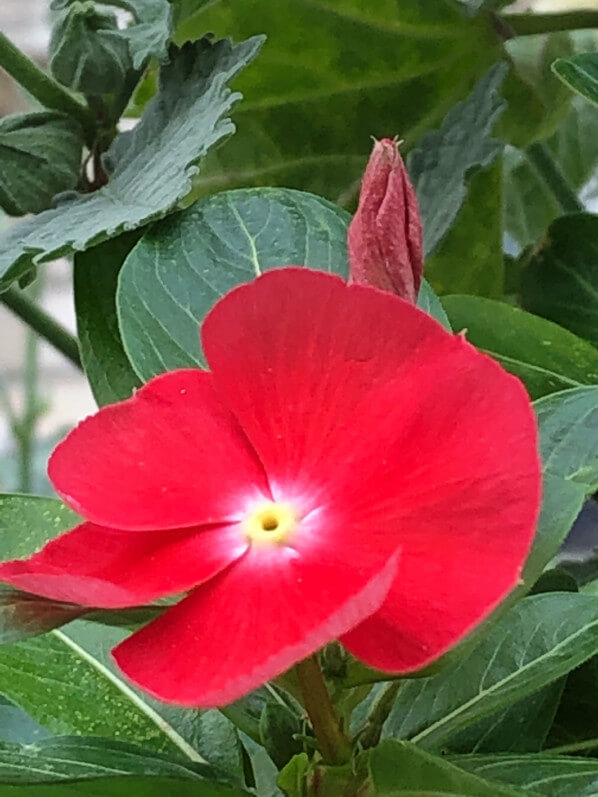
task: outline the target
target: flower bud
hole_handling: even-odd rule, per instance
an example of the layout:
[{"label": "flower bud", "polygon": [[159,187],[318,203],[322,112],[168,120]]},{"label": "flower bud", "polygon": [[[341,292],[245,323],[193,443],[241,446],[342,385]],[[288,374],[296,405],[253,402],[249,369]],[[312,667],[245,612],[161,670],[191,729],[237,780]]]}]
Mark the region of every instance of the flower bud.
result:
[{"label": "flower bud", "polygon": [[348,246],[351,282],[376,287],[396,294],[412,303],[416,302],[422,277],[423,263],[422,229],[416,195],[398,148],[397,142],[389,139],[384,139],[376,142],[363,178],[358,209],[349,227],[348,234]]}]

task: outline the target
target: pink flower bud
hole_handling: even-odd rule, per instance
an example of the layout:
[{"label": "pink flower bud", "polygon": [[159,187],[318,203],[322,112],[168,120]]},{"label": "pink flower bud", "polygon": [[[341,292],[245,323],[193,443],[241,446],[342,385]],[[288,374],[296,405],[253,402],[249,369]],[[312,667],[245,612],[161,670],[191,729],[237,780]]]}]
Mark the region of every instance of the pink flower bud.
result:
[{"label": "pink flower bud", "polygon": [[351,282],[376,287],[396,294],[412,303],[416,302],[422,277],[423,263],[422,230],[416,195],[398,148],[397,142],[389,139],[384,139],[376,142],[363,178],[358,209],[349,227],[348,234],[348,246]]}]

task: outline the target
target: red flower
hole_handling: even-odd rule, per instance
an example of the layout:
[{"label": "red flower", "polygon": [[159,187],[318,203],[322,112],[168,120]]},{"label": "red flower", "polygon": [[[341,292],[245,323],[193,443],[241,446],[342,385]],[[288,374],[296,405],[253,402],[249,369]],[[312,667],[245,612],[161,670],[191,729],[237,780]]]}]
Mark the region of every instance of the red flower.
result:
[{"label": "red flower", "polygon": [[348,233],[348,247],[351,281],[363,285],[368,285],[392,292],[414,304],[417,300],[423,269],[423,254],[422,231],[417,198],[398,148],[397,142],[389,139],[383,139],[376,142],[363,178],[358,210],[351,222]]},{"label": "red flower", "polygon": [[0,577],[23,590],[92,607],[128,607],[192,589],[189,596],[114,649],[117,663],[133,681],[158,698],[186,705],[213,706],[228,702],[275,676],[337,636],[365,663],[399,673],[421,667],[444,652],[486,616],[516,583],[533,535],[539,501],[539,469],[534,418],[522,384],[460,337],[449,334],[427,315],[391,294],[345,283],[326,273],[290,268],[273,271],[232,291],[213,308],[202,326],[203,347],[212,371],[180,370],[156,377],[129,400],[104,408],[80,424],[55,450],[48,471],[60,495],[87,520],[28,559],[0,565]]}]

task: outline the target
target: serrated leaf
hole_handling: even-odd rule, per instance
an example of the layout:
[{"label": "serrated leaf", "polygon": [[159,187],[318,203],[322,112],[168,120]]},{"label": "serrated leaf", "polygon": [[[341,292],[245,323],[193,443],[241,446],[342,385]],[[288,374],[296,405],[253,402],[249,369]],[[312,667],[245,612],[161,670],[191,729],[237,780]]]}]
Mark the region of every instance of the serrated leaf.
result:
[{"label": "serrated leaf", "polygon": [[[146,61],[152,56],[161,61],[166,61],[168,56],[168,46],[172,33],[172,10],[168,0],[107,0],[106,5],[123,9],[131,13],[134,19],[133,23],[120,31],[123,40],[127,41],[134,68],[138,70],[142,68]],[[76,4],[79,0],[53,0],[50,6],[51,10],[58,11],[64,10]]]},{"label": "serrated leaf", "polygon": [[141,383],[134,371],[126,355],[121,340],[116,311],[116,296],[118,277],[125,258],[139,238],[138,232],[131,232],[99,245],[75,256],[74,271],[74,287],[77,328],[82,363],[93,394],[99,406],[128,398]]},{"label": "serrated leaf", "polygon": [[540,429],[541,452],[545,470],[564,479],[580,484],[588,496],[598,488],[598,386],[568,390],[548,396],[535,403],[535,407]]},{"label": "serrated leaf", "polygon": [[534,251],[522,274],[522,301],[525,309],[557,323],[598,346],[598,216],[582,213],[562,216],[552,223],[541,246]]},{"label": "serrated leaf", "polygon": [[497,360],[507,370],[519,377],[524,383],[533,399],[565,389],[598,383],[598,350],[562,327],[516,308],[500,302],[479,297],[459,296],[443,297],[442,302],[454,331],[467,330],[466,335],[468,341]]},{"label": "serrated leaf", "polygon": [[138,375],[144,380],[164,371],[182,367],[202,366],[204,362],[199,343],[199,325],[216,300],[239,283],[246,282],[266,270],[291,264],[310,266],[347,276],[346,233],[348,215],[338,207],[316,196],[286,189],[247,189],[222,193],[200,201],[187,210],[156,225],[144,236],[127,258],[121,272],[117,297],[120,328],[126,352]]},{"label": "serrated leaf", "polygon": [[398,797],[403,794],[412,797],[419,795],[470,795],[477,797],[500,797],[500,795],[514,795],[522,793],[515,790],[501,787],[478,776],[474,776],[442,758],[430,754],[412,744],[395,740],[386,740],[370,751],[368,763],[372,790],[364,793],[377,797]]},{"label": "serrated leaf", "polygon": [[172,63],[162,69],[160,93],[148,106],[142,120],[133,130],[119,135],[104,157],[104,168],[109,174],[109,183],[96,192],[64,200],[59,206],[11,228],[0,240],[0,288],[5,288],[35,265],[74,251],[84,250],[102,241],[166,215],[189,190],[191,175],[197,172],[196,163],[211,147],[233,132],[234,126],[225,116],[240,95],[229,91],[227,84],[256,54],[263,40],[257,37],[235,46],[228,41],[212,43],[205,39],[174,52]]},{"label": "serrated leaf", "polygon": [[424,679],[411,680],[402,684],[395,703],[382,732],[385,737],[407,738],[426,749],[440,749],[452,736],[486,716],[515,703],[559,678],[593,656],[598,650],[598,604],[592,596],[570,593],[550,593],[525,598],[509,611],[467,656],[449,665],[437,675]]},{"label": "serrated leaf", "polygon": [[506,105],[497,93],[506,74],[506,64],[500,63],[494,66],[478,83],[468,99],[457,105],[447,114],[440,129],[426,134],[408,157],[407,166],[418,197],[424,232],[424,248],[427,255],[434,251],[452,224],[462,204],[467,192],[465,177],[468,171],[475,167],[490,165],[502,151],[503,144],[491,137],[492,128]]},{"label": "serrated leaf", "polygon": [[512,786],[524,790],[525,794],[542,795],[549,797],[569,797],[595,794],[598,788],[598,760],[590,758],[541,755],[502,755],[456,756],[449,759],[455,764],[471,773],[498,783]]},{"label": "serrated leaf", "polygon": [[53,196],[60,192],[72,189],[76,186],[80,173],[83,142],[81,129],[76,122],[60,113],[48,111],[11,115],[0,119],[0,207],[10,215],[18,216],[28,213],[38,213],[50,207]]},{"label": "serrated leaf", "polygon": [[399,134],[408,149],[423,132],[438,125],[448,110],[467,95],[477,80],[500,55],[501,42],[484,18],[468,19],[452,0],[379,0],[367,3],[362,0],[324,0],[306,3],[295,0],[227,0],[216,3],[206,3],[176,31],[178,42],[201,35],[207,30],[241,38],[259,31],[268,34],[268,46],[250,74],[244,76],[241,88],[246,99],[237,116],[239,131],[224,153],[213,153],[197,181],[198,191],[263,184],[300,188],[349,205],[355,197],[372,135],[379,138]]},{"label": "serrated leaf", "polygon": [[595,105],[598,105],[598,53],[578,53],[565,58],[558,58],[553,65],[553,70],[558,77],[573,90]]}]

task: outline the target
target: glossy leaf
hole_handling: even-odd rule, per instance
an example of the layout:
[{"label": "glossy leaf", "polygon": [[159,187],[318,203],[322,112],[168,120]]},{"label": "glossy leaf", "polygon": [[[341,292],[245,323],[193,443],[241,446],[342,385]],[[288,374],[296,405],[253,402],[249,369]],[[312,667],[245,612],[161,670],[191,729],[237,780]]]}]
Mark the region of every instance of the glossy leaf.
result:
[{"label": "glossy leaf", "polygon": [[0,238],[0,288],[4,288],[30,270],[32,266],[71,252],[81,250],[166,215],[189,190],[191,176],[197,172],[196,163],[211,147],[233,132],[234,126],[225,116],[240,95],[231,93],[227,85],[256,55],[262,40],[257,37],[234,47],[227,41],[212,43],[206,39],[186,46],[174,54],[172,63],[162,70],[160,93],[148,106],[140,123],[133,130],[119,134],[104,157],[103,164],[109,178],[108,184],[100,190],[63,199],[60,205],[12,228]]},{"label": "glossy leaf", "polygon": [[555,324],[511,306],[484,298],[464,296],[448,296],[441,299],[454,331],[466,330],[467,340],[490,355],[523,381],[532,398],[583,385],[598,383],[598,350],[586,342]]},{"label": "glossy leaf", "polygon": [[172,759],[130,744],[98,739],[66,736],[43,739],[32,745],[0,744],[0,782],[43,783],[68,780],[85,780],[93,778],[134,774],[175,777],[197,781],[212,778],[216,783],[223,780],[222,773],[203,764],[193,764],[182,759]]},{"label": "glossy leaf", "polygon": [[554,62],[553,71],[573,90],[595,105],[598,105],[598,53],[578,53],[565,58],[558,59]]},{"label": "glossy leaf", "polygon": [[123,347],[118,326],[116,310],[116,294],[118,277],[124,260],[139,237],[137,232],[125,234],[75,256],[74,281],[75,303],[77,318],[77,327],[81,357],[87,378],[99,406],[128,398],[141,383],[130,364]]},{"label": "glossy leaf", "polygon": [[495,797],[502,795],[514,795],[522,792],[501,787],[478,776],[474,776],[442,758],[430,754],[410,743],[393,740],[386,740],[370,751],[368,764],[370,773],[371,791],[365,793],[377,797],[397,797],[402,794],[411,795],[469,795]]},{"label": "glossy leaf", "polygon": [[588,495],[598,489],[598,386],[568,390],[543,398],[535,404],[540,430],[541,452],[545,470],[582,486]]},{"label": "glossy leaf", "polygon": [[451,762],[473,774],[504,785],[509,785],[522,790],[527,794],[542,795],[549,797],[564,797],[595,794],[598,787],[598,760],[590,758],[541,755],[461,756],[451,757]]},{"label": "glossy leaf", "polygon": [[[468,655],[450,664],[437,675],[428,678],[408,681],[402,684],[396,701],[383,729],[384,736],[409,739],[427,749],[440,749],[456,733],[502,708],[507,707],[553,682],[598,652],[598,605],[592,597],[573,593],[551,593],[525,598],[509,611]],[[520,640],[527,640],[522,648]]]},{"label": "glossy leaf", "polygon": [[534,313],[557,323],[598,346],[598,216],[587,214],[575,214],[559,218],[551,225],[541,246],[535,250],[522,274],[522,298],[524,307]]},{"label": "glossy leaf", "polygon": [[346,250],[347,214],[335,205],[312,195],[284,189],[248,189],[222,193],[201,201],[185,211],[154,226],[128,256],[121,273],[117,299],[121,333],[127,354],[138,375],[145,380],[166,370],[204,364],[199,342],[199,326],[208,311],[223,294],[240,283],[249,281],[265,270],[291,264],[309,266],[346,276],[348,270]]},{"label": "glossy leaf", "polygon": [[503,144],[491,138],[492,127],[506,106],[497,93],[506,73],[506,65],[501,63],[496,65],[481,79],[468,99],[457,105],[447,114],[440,129],[426,134],[408,157],[407,166],[418,197],[423,224],[425,253],[429,254],[434,251],[454,221],[466,195],[465,175],[474,167],[487,166],[495,160],[502,150]]},{"label": "glossy leaf", "polygon": [[482,16],[470,19],[453,0],[382,0],[371,4],[356,0],[328,0],[306,3],[293,0],[225,0],[217,3],[205,3],[176,31],[179,42],[202,35],[207,30],[240,38],[263,31],[269,39],[263,55],[239,85],[246,98],[237,116],[239,132],[222,153],[213,153],[196,185],[203,192],[219,187],[267,184],[305,189],[348,204],[355,198],[372,135],[381,138],[398,134],[410,148],[423,132],[437,126],[449,109],[469,94],[475,83],[500,56],[501,41]]},{"label": "glossy leaf", "polygon": [[83,142],[82,133],[77,123],[62,114],[50,111],[40,111],[31,113],[10,115],[0,119],[0,207],[10,215],[19,216],[28,213],[38,213],[50,207],[55,194],[75,188],[80,175]]}]

